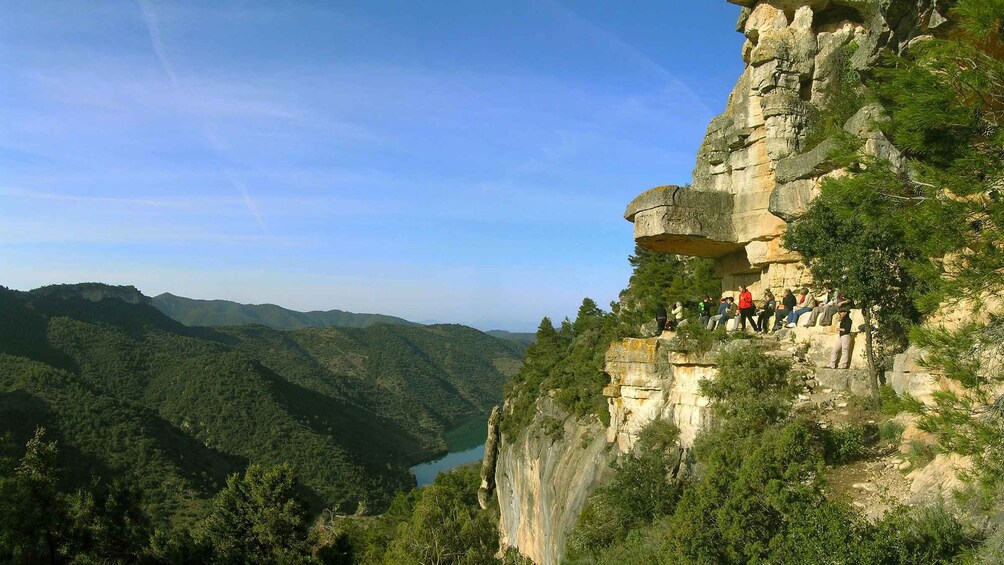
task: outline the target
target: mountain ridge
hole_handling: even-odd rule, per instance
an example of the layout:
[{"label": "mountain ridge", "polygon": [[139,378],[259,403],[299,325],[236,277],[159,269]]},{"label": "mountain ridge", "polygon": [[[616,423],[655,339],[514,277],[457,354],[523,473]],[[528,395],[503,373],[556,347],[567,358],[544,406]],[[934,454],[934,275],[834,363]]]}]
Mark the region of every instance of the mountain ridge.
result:
[{"label": "mountain ridge", "polygon": [[398,317],[383,314],[357,313],[336,309],[301,312],[270,303],[258,304],[247,304],[221,299],[196,299],[184,297],[165,292],[152,298],[152,304],[159,310],[168,316],[188,326],[236,326],[257,323],[278,329],[298,329],[312,327],[322,328],[331,326],[360,328],[382,323],[409,326],[423,326],[421,324]]},{"label": "mountain ridge", "polygon": [[40,291],[21,292],[0,288],[0,426],[14,433],[18,442],[30,436],[36,427],[45,427],[64,449],[62,464],[78,482],[92,475],[127,479],[141,490],[154,515],[184,521],[198,515],[228,476],[252,462],[271,464],[289,461],[301,476],[313,508],[381,510],[396,491],[415,485],[408,467],[446,452],[444,433],[488,412],[501,398],[501,386],[520,364],[522,347],[461,325],[413,326],[378,324],[363,328],[310,328],[279,330],[262,325],[219,327],[188,327],[158,311],[133,288],[90,285],[55,285]]}]

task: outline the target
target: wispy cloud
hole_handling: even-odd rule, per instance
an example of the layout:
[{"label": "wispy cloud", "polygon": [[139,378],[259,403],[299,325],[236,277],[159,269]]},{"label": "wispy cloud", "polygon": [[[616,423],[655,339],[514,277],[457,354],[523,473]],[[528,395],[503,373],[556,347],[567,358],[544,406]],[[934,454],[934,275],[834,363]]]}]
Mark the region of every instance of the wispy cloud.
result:
[{"label": "wispy cloud", "polygon": [[178,88],[178,80],[172,64],[166,53],[161,34],[159,22],[157,15],[151,0],[136,0],[137,5],[141,13],[149,35],[152,48],[166,74],[175,88]]},{"label": "wispy cloud", "polygon": [[191,208],[196,206],[195,202],[183,200],[168,200],[133,198],[104,197],[92,196],[82,196],[33,190],[17,187],[0,187],[0,195],[16,198],[56,201],[78,203],[90,203],[159,208]]},{"label": "wispy cloud", "polygon": [[265,225],[256,204],[249,194],[249,193],[245,184],[239,180],[233,179],[232,182],[240,191],[242,195],[245,204],[251,214],[255,219],[259,226],[264,229]]},{"label": "wispy cloud", "polygon": [[689,98],[707,114],[713,114],[712,110],[705,104],[692,88],[682,81],[673,73],[639,49],[615,34],[582,17],[556,0],[541,0],[541,2],[576,27],[580,29],[596,40],[605,43],[618,53],[658,76],[677,90]]},{"label": "wispy cloud", "polygon": [[[158,17],[151,0],[136,0],[149,36],[152,48],[166,74],[171,82],[175,95],[180,98],[181,96],[178,77],[171,60],[167,54],[162,37]],[[250,195],[246,184],[238,179],[231,173],[227,171],[227,176],[234,188],[238,190],[246,207],[261,229],[266,229],[262,216]],[[201,130],[205,141],[218,152],[224,153],[228,161],[234,160],[227,150],[226,143],[217,136],[209,123],[203,123]]]}]

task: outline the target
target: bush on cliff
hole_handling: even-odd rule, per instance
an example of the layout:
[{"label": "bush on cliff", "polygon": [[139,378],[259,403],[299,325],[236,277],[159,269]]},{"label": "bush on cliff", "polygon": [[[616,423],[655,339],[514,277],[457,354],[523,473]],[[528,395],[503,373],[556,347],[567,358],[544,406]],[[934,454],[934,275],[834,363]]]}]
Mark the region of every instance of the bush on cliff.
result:
[{"label": "bush on cliff", "polygon": [[639,438],[638,453],[625,455],[613,463],[614,474],[609,483],[597,489],[590,497],[569,538],[569,558],[573,561],[594,558],[611,545],[624,542],[632,530],[642,527],[656,519],[671,514],[683,489],[683,483],[672,478],[683,463],[681,450],[675,447],[680,430],[670,422],[655,421],[644,430]]},{"label": "bush on cliff", "polygon": [[503,561],[494,558],[500,544],[497,523],[497,508],[482,511],[478,504],[477,493],[480,482],[480,465],[467,465],[439,475],[432,485],[399,495],[386,514],[376,517],[336,517],[321,526],[319,537],[323,538],[329,555],[326,562],[365,565],[398,565],[436,563],[456,565],[476,565],[495,563],[522,564],[517,555],[509,555]]},{"label": "bush on cliff", "polygon": [[[872,526],[847,504],[829,499],[824,495],[826,460],[831,457],[823,432],[814,421],[789,416],[793,392],[787,363],[765,355],[748,344],[738,344],[719,354],[719,378],[701,385],[710,400],[711,425],[700,434],[693,448],[692,477],[672,484],[673,490],[650,491],[661,498],[661,505],[632,506],[639,485],[666,484],[667,471],[655,467],[640,469],[649,452],[620,464],[613,480],[590,498],[589,505],[572,537],[572,562],[609,564],[638,563],[949,563],[970,552],[980,538],[943,510],[915,513],[900,509]],[[659,512],[625,512],[623,508],[660,508]]]}]

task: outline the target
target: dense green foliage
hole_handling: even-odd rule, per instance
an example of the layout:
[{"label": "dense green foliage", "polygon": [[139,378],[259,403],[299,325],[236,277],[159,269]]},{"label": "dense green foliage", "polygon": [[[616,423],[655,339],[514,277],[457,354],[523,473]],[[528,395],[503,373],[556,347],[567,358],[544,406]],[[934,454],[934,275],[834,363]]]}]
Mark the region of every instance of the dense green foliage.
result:
[{"label": "dense green foliage", "polygon": [[503,330],[490,330],[485,333],[493,337],[506,340],[514,341],[523,345],[528,346],[534,342],[537,334],[533,333],[511,332]]},{"label": "dense green foliage", "polygon": [[[881,342],[898,346],[920,313],[954,309],[977,314],[1004,289],[1004,194],[1004,35],[1004,5],[998,0],[957,0],[952,11],[958,24],[950,36],[913,42],[910,48],[878,69],[867,85],[887,109],[889,118],[876,125],[903,151],[904,162],[897,164],[859,156],[850,168],[856,174],[827,182],[806,217],[789,230],[785,244],[805,255],[817,279],[841,288],[878,317]],[[1003,475],[1001,399],[989,396],[987,385],[1003,380],[1000,318],[977,317],[953,331],[932,327],[914,327],[911,341],[925,349],[925,363],[965,386],[965,394],[940,393],[935,407],[925,412],[923,427],[938,434],[942,448],[974,456],[986,495],[1000,499],[996,491]],[[911,402],[914,412],[923,409]]]},{"label": "dense green foliage", "polygon": [[81,563],[98,562],[135,562],[148,542],[149,521],[139,507],[137,493],[119,482],[94,484],[85,489],[68,491],[60,487],[61,477],[57,463],[58,450],[55,443],[46,440],[43,430],[38,429],[28,441],[22,454],[9,440],[2,441],[0,463],[0,560],[9,563],[59,563],[74,560]]},{"label": "dense green foliage", "polygon": [[[969,297],[979,307],[987,293],[996,294],[1002,288],[1004,205],[1000,190],[1004,172],[1004,49],[1000,32],[1004,12],[998,2],[959,0],[954,10],[960,26],[950,38],[918,40],[902,55],[889,58],[867,83],[868,89],[888,110],[888,119],[873,125],[883,131],[903,153],[904,163],[893,163],[859,155],[849,166],[854,175],[828,180],[806,216],[788,229],[785,245],[803,254],[819,282],[841,288],[861,305],[865,314],[878,316],[879,343],[894,348],[903,343],[909,326],[918,320],[919,313],[930,312],[942,304]],[[869,331],[867,344],[875,373],[878,369]]]},{"label": "dense green foliage", "polygon": [[[393,493],[414,484],[407,467],[445,451],[444,433],[487,413],[500,399],[501,384],[518,368],[520,347],[461,326],[412,327],[379,325],[363,329],[337,328],[280,331],[260,326],[215,329],[186,328],[140,300],[133,304],[111,297],[96,302],[81,298],[80,292],[101,292],[101,288],[53,287],[34,294],[0,290],[0,426],[21,442],[43,425],[62,446],[59,464],[67,468],[67,484],[86,484],[92,477],[125,480],[143,494],[143,506],[155,520],[190,522],[202,515],[228,475],[243,469],[249,461],[268,465],[291,464],[301,478],[309,507],[377,511],[387,506]],[[106,295],[121,292],[104,286]]]},{"label": "dense green foliage", "polygon": [[[813,421],[789,415],[793,391],[787,363],[764,355],[750,344],[740,343],[727,347],[719,357],[719,379],[702,384],[702,390],[711,400],[712,425],[701,433],[693,449],[692,474],[672,474],[646,461],[657,461],[671,452],[664,447],[647,446],[618,465],[613,481],[595,492],[573,536],[574,562],[611,564],[643,563],[950,563],[970,553],[979,538],[941,508],[918,512],[901,509],[870,525],[847,505],[824,496],[826,460],[831,458],[824,432]],[[629,524],[627,528],[613,523],[598,528],[611,513]],[[644,487],[646,494],[638,496],[638,486]]]},{"label": "dense green foliage", "polygon": [[261,324],[277,329],[321,328],[333,326],[340,327],[364,328],[377,324],[386,324],[416,326],[421,325],[397,317],[379,314],[360,314],[338,310],[302,312],[294,311],[271,304],[259,304],[251,305],[222,300],[202,300],[186,298],[166,293],[153,297],[152,304],[166,315],[188,326],[232,326],[252,324]]},{"label": "dense green foliage", "polygon": [[688,318],[696,315],[696,305],[706,295],[716,298],[721,295],[721,279],[714,273],[714,260],[703,258],[694,258],[648,251],[637,245],[634,254],[628,258],[633,269],[628,288],[621,293],[621,301],[613,308],[625,324],[633,326],[640,325],[653,319],[659,304],[670,310],[677,300],[685,305]]},{"label": "dense green foliage", "polygon": [[526,563],[514,555],[500,561],[494,557],[498,550],[497,507],[481,511],[477,501],[477,490],[480,483],[479,466],[470,465],[439,475],[431,486],[398,496],[387,513],[375,518],[335,517],[320,527],[321,536],[332,547],[339,549],[342,562],[363,565],[413,565],[436,564],[477,565],[496,563],[519,565]]},{"label": "dense green foliage", "polygon": [[501,423],[501,431],[513,437],[531,422],[536,412],[536,401],[547,391],[554,390],[556,401],[569,412],[581,417],[591,413],[601,418],[607,414],[602,390],[608,381],[603,372],[604,355],[609,344],[620,336],[620,326],[616,315],[601,311],[591,299],[585,299],[573,324],[567,320],[556,330],[547,317],[542,321],[534,343],[528,350],[522,367],[515,377],[504,386],[508,406]]}]

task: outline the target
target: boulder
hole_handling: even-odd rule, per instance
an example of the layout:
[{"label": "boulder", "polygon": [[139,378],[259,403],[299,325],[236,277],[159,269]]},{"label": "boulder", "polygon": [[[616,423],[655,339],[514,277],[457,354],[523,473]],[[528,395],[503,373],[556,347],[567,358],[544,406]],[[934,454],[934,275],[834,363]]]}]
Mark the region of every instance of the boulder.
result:
[{"label": "boulder", "polygon": [[870,378],[868,370],[852,369],[840,369],[818,368],[815,371],[814,377],[818,387],[831,389],[841,391],[847,391],[857,395],[869,395],[871,392],[869,381]]}]

